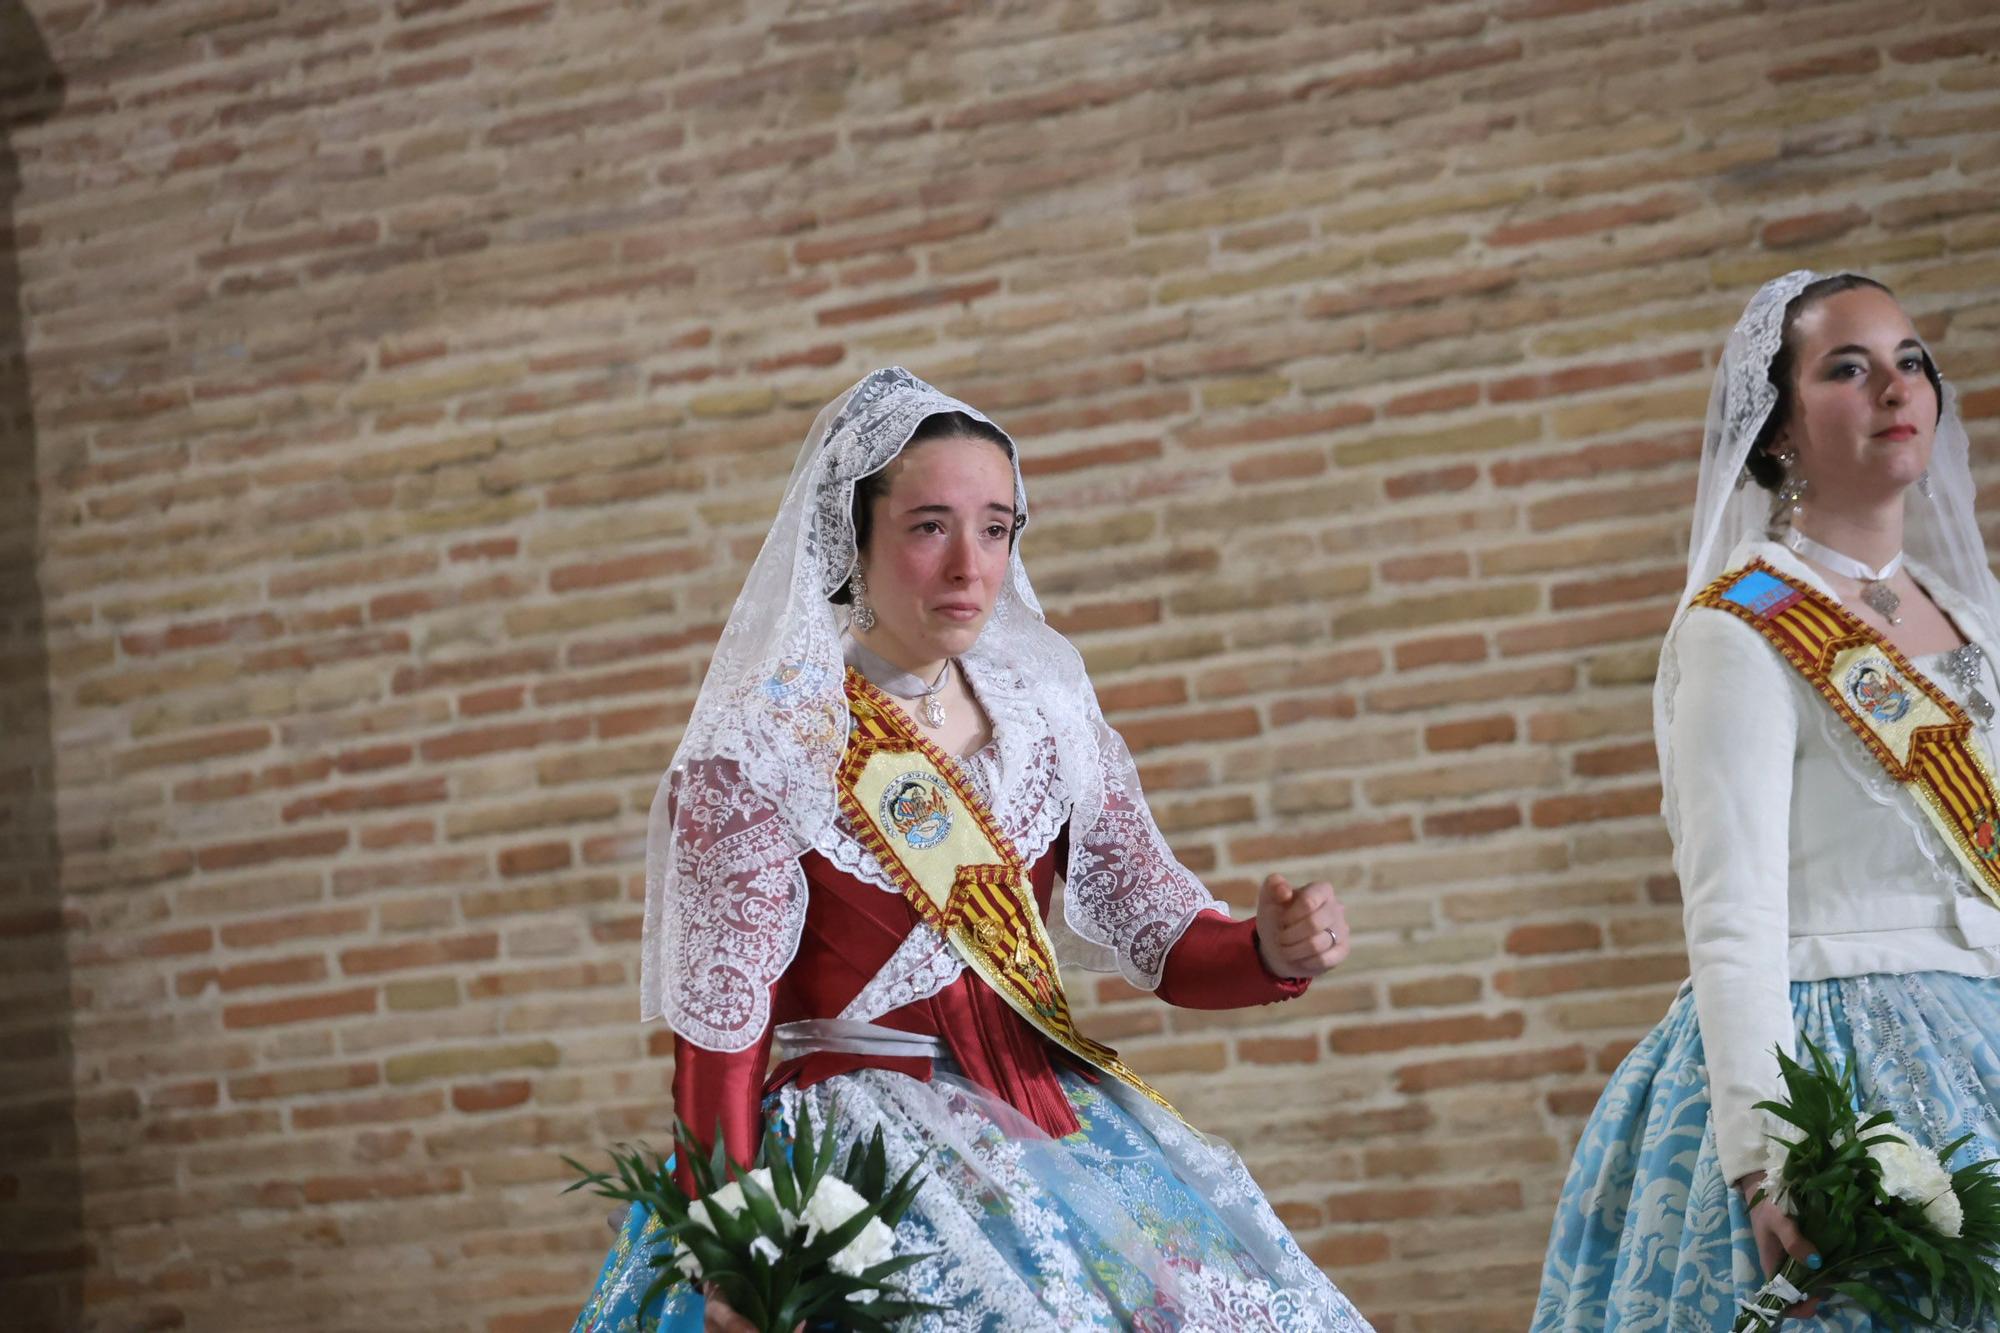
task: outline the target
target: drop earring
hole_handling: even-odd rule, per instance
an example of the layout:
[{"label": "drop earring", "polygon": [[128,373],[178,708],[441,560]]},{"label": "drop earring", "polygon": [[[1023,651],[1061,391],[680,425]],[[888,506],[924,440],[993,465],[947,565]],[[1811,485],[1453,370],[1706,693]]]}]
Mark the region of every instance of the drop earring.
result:
[{"label": "drop earring", "polygon": [[865,576],[858,564],[849,581],[851,599],[850,626],[856,631],[864,634],[874,629],[877,622],[876,614],[867,599],[868,591]]},{"label": "drop earring", "polygon": [[1798,452],[1787,444],[1771,452],[1772,458],[1785,472],[1785,476],[1776,490],[1767,529],[1772,536],[1791,530],[1800,514],[1809,489],[1808,479],[1792,475],[1791,470],[1798,460]]}]

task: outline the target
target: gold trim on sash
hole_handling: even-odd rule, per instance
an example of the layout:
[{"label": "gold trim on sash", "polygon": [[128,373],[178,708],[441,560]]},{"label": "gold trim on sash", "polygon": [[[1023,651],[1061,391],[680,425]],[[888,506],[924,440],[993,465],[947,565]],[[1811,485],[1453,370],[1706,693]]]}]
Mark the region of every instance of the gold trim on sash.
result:
[{"label": "gold trim on sash", "polygon": [[1120,1059],[1112,1048],[1085,1037],[1075,1028],[1052,947],[1042,922],[1026,863],[952,760],[913,728],[895,703],[850,667],[845,687],[854,723],[837,777],[839,802],[850,828],[925,921],[947,937],[981,978],[1043,1036],[1086,1063],[1126,1083],[1175,1115],[1174,1108]]},{"label": "gold trim on sash", "polygon": [[1751,625],[1815,688],[1894,780],[1909,787],[1925,815],[1988,898],[2000,907],[2000,832],[1995,780],[1984,755],[1970,742],[1973,721],[1953,699],[1920,672],[1895,645],[1826,596],[1759,560],[1717,578],[1690,603],[1727,612]]}]

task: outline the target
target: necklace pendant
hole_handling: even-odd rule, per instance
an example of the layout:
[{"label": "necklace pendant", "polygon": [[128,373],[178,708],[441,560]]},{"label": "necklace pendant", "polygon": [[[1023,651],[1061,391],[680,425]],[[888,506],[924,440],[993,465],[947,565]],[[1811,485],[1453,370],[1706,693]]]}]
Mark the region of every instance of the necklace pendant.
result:
[{"label": "necklace pendant", "polygon": [[1977,682],[1984,660],[1984,653],[1976,643],[1967,644],[1945,655],[1943,662],[1946,672],[1966,694],[1965,705],[1968,711],[1976,717],[1982,726],[1990,726],[1995,716],[1995,706],[1978,687]]},{"label": "necklace pendant", "polygon": [[1900,617],[1896,614],[1901,604],[1901,597],[1884,582],[1871,581],[1864,584],[1861,590],[1862,600],[1892,625],[1901,624]]},{"label": "necklace pendant", "polygon": [[947,719],[943,704],[936,694],[928,694],[924,697],[921,711],[923,720],[927,725],[934,729],[943,728]]},{"label": "necklace pendant", "polygon": [[1976,686],[1969,689],[1966,701],[1967,709],[1978,719],[1982,726],[1991,726],[1995,716],[1995,706]]}]

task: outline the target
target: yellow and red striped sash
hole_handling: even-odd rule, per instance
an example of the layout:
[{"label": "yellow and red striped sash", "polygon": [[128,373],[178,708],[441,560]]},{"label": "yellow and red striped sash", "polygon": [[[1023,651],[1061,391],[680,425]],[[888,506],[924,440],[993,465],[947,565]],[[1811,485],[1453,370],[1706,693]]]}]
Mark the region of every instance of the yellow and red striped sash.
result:
[{"label": "yellow and red striped sash", "polygon": [[1758,560],[1713,581],[1691,604],[1726,611],[1754,627],[1821,695],[1894,780],[1909,787],[1920,808],[1991,901],[2000,906],[2000,830],[1996,830],[1996,783],[1984,756],[1969,741],[1974,724],[1960,706],[1912,665],[1898,648],[1831,599]]},{"label": "yellow and red striped sash", "polygon": [[902,710],[852,668],[845,679],[853,726],[838,774],[838,799],[851,829],[925,921],[947,937],[986,983],[1045,1037],[1088,1064],[1128,1084],[1171,1112],[1174,1108],[1107,1047],[1084,1036],[1075,1028],[1055,957],[1040,916],[1027,865],[977,793],[939,748],[913,730]]}]

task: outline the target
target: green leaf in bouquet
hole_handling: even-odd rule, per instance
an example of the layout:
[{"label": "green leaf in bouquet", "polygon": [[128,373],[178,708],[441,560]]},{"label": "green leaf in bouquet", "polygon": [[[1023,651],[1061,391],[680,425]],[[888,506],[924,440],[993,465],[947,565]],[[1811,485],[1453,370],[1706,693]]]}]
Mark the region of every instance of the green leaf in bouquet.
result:
[{"label": "green leaf in bouquet", "polygon": [[882,1132],[878,1127],[869,1141],[866,1165],[866,1177],[870,1186],[864,1197],[880,1198],[888,1181],[888,1166]]},{"label": "green leaf in bouquet", "polygon": [[562,1159],[582,1176],[570,1189],[587,1187],[601,1197],[644,1207],[667,1223],[684,1222],[687,1217],[687,1201],[674,1180],[668,1164],[648,1155],[649,1149],[631,1150],[619,1145],[609,1152],[618,1175],[615,1179],[605,1172],[590,1170],[569,1157]]},{"label": "green leaf in bouquet", "polygon": [[[848,1333],[892,1333],[891,1326],[871,1313],[858,1312],[848,1313],[843,1311],[841,1327]],[[863,1309],[872,1310],[872,1305]]]},{"label": "green leaf in bouquet", "polygon": [[877,1209],[873,1204],[858,1210],[838,1226],[821,1232],[811,1248],[823,1253],[829,1263],[832,1255],[837,1254],[860,1235],[870,1221],[874,1220]]},{"label": "green leaf in bouquet", "polygon": [[1755,1109],[1763,1110],[1805,1132],[1812,1133],[1815,1127],[1812,1121],[1806,1119],[1802,1113],[1791,1106],[1775,1100],[1765,1100],[1754,1103]]},{"label": "green leaf in bouquet", "polygon": [[863,1270],[858,1276],[858,1280],[866,1285],[879,1288],[890,1278],[931,1256],[928,1252],[915,1252],[896,1256]]},{"label": "green leaf in bouquet", "polygon": [[689,1175],[694,1183],[696,1195],[704,1196],[718,1188],[726,1179],[727,1154],[722,1123],[718,1116],[711,1147],[705,1149],[691,1126],[677,1116],[675,1123],[676,1148],[679,1159],[685,1162]]},{"label": "green leaf in bouquet", "polygon": [[1939,1150],[1938,1155],[1941,1161],[1947,1161],[1952,1157],[1966,1144],[1974,1140],[1975,1135],[1968,1132]]},{"label": "green leaf in bouquet", "polygon": [[745,1208],[761,1235],[772,1238],[774,1242],[782,1242],[790,1231],[779,1212],[774,1196],[748,1173],[735,1172],[737,1182],[741,1187]]},{"label": "green leaf in bouquet", "polygon": [[[876,1197],[869,1193],[869,1186],[879,1183],[868,1180],[866,1143],[857,1139],[850,1147],[840,1174],[859,1192],[863,1193],[864,1197]],[[876,1132],[879,1137],[879,1127]]]},{"label": "green leaf in bouquet", "polygon": [[815,1191],[837,1161],[837,1126],[833,1117],[829,1116],[821,1132],[813,1157],[813,1168],[806,1182],[805,1194],[808,1198]]},{"label": "green leaf in bouquet", "polygon": [[1953,1188],[1958,1195],[1965,1210],[1965,1225],[1968,1235],[1975,1227],[1983,1234],[2000,1235],[2000,1175],[1990,1169],[2000,1164],[2000,1159],[1986,1159],[1963,1166],[1952,1173]]},{"label": "green leaf in bouquet", "polygon": [[597,1193],[616,1188],[608,1175],[585,1166],[574,1158],[564,1155],[560,1160],[580,1177],[561,1191],[566,1194],[581,1189],[590,1188]]},{"label": "green leaf in bouquet", "polygon": [[607,1173],[591,1169],[566,1155],[561,1159],[582,1177],[566,1188],[565,1193],[587,1187],[600,1196],[610,1198],[628,1198],[638,1193],[646,1183],[641,1162],[637,1155],[624,1152],[622,1143],[608,1152],[618,1176],[615,1180]]},{"label": "green leaf in bouquet", "polygon": [[767,1124],[762,1146],[762,1163],[770,1172],[773,1193],[779,1206],[794,1217],[800,1215],[800,1197],[791,1165],[786,1159],[785,1149],[774,1125]]},{"label": "green leaf in bouquet", "polygon": [[704,1183],[702,1190],[704,1196],[716,1189],[726,1182],[733,1163],[727,1152],[724,1128],[719,1117],[707,1159],[707,1180],[713,1183]]},{"label": "green leaf in bouquet", "polygon": [[829,1310],[845,1298],[849,1288],[845,1277],[834,1272],[823,1265],[817,1265],[812,1275],[798,1282],[797,1287],[804,1308],[815,1311]]},{"label": "green leaf in bouquet", "polygon": [[892,1228],[899,1224],[905,1214],[920,1192],[922,1181],[919,1172],[923,1162],[914,1161],[880,1201],[879,1210],[883,1221]]},{"label": "green leaf in bouquet", "polygon": [[846,1333],[895,1333],[893,1321],[900,1317],[892,1312],[885,1315],[881,1309],[882,1299],[859,1305],[844,1305],[837,1314],[838,1326]]},{"label": "green leaf in bouquet", "polygon": [[1857,1125],[1857,1134],[1865,1143],[1890,1141],[1897,1138],[1893,1133],[1877,1139],[1866,1139],[1868,1135],[1885,1127],[1892,1130],[1896,1128],[1893,1115],[1885,1111],[1878,1111]]},{"label": "green leaf in bouquet", "polygon": [[738,1262],[737,1256],[745,1247],[732,1244],[729,1240],[696,1225],[677,1238],[694,1256],[700,1264],[704,1275],[710,1277],[720,1272],[734,1270]]},{"label": "green leaf in bouquet", "polygon": [[780,1311],[788,1294],[787,1289],[775,1282],[774,1269],[770,1264],[758,1261],[755,1276],[759,1286],[760,1296],[769,1315],[768,1328],[781,1333],[788,1333],[796,1321],[786,1319]]},{"label": "green leaf in bouquet", "polygon": [[772,1319],[774,1327],[786,1330],[793,1329],[802,1319],[803,1307],[794,1288],[785,1296],[774,1303]]},{"label": "green leaf in bouquet", "polygon": [[734,1310],[761,1330],[773,1328],[772,1311],[765,1295],[748,1276],[739,1272],[727,1272],[713,1279],[727,1301]]},{"label": "green leaf in bouquet", "polygon": [[711,1203],[704,1209],[716,1236],[738,1253],[747,1252],[751,1244],[762,1232],[746,1209],[733,1212]]},{"label": "green leaf in bouquet", "polygon": [[1859,1281],[1844,1281],[1830,1285],[1828,1291],[1849,1298],[1879,1320],[1885,1321],[1899,1328],[1924,1327],[1924,1316],[1908,1304],[1892,1296],[1879,1286]]},{"label": "green leaf in bouquet", "polygon": [[780,1291],[787,1291],[798,1286],[806,1270],[806,1259],[795,1234],[778,1252],[778,1260],[769,1271],[773,1281]]},{"label": "green leaf in bouquet", "polygon": [[810,1108],[801,1099],[794,1125],[791,1159],[795,1179],[801,1187],[801,1197],[808,1197],[808,1183],[816,1179],[814,1170],[817,1146],[814,1135]]},{"label": "green leaf in bouquet", "polygon": [[1813,1067],[1812,1072],[1821,1087],[1827,1090],[1827,1095],[1851,1104],[1853,1092],[1852,1070],[1840,1071],[1836,1070],[1829,1055],[1808,1037],[1805,1042]]},{"label": "green leaf in bouquet", "polygon": [[[898,1322],[914,1317],[937,1312],[945,1308],[938,1305],[895,1298],[883,1297],[857,1309],[868,1312],[868,1317],[873,1321],[867,1327],[878,1330],[891,1330]],[[853,1326],[858,1329],[863,1326],[857,1321]]]},{"label": "green leaf in bouquet", "polygon": [[919,1315],[927,1311],[921,1308],[907,1308],[903,1305],[878,1300],[863,1306],[851,1307],[842,1314],[842,1327],[850,1333],[895,1333],[898,1322],[913,1315]]}]

